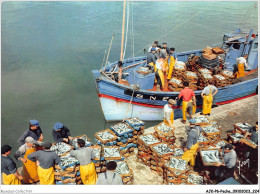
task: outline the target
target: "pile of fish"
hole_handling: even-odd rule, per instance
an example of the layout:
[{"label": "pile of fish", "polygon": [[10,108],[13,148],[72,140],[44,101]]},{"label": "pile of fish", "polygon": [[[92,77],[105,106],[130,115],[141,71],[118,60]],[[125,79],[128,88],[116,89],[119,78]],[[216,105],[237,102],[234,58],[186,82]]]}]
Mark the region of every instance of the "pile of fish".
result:
[{"label": "pile of fish", "polygon": [[77,140],[80,139],[84,140],[85,142],[85,146],[91,145],[92,143],[88,140],[87,136],[84,135],[78,138],[74,138],[72,141],[72,145],[77,146]]},{"label": "pile of fish", "polygon": [[197,141],[200,143],[209,141],[207,138],[200,133],[200,134]]},{"label": "pile of fish", "polygon": [[171,158],[170,161],[165,164],[166,167],[176,169],[182,171],[186,171],[187,169],[187,161],[185,160],[175,158]]},{"label": "pile of fish", "polygon": [[182,82],[181,80],[174,78],[172,78],[169,83],[172,84],[180,85]]},{"label": "pile of fish", "polygon": [[203,150],[202,152],[201,150],[201,155],[204,162],[207,163],[214,163],[221,162],[221,160],[219,154],[219,150]]},{"label": "pile of fish", "polygon": [[73,157],[69,154],[66,155],[61,157],[60,158],[61,162],[59,164],[64,167],[68,166],[69,165],[77,163],[79,161],[74,157]]},{"label": "pile of fish", "polygon": [[212,74],[212,72],[205,68],[200,68],[198,71],[202,74]]},{"label": "pile of fish", "polygon": [[192,118],[196,120],[196,123],[209,123],[209,121],[207,117],[203,116],[193,116]]},{"label": "pile of fish", "polygon": [[149,68],[147,67],[140,67],[137,71],[137,73],[146,74],[150,73]]},{"label": "pile of fish", "polygon": [[246,132],[250,132],[248,131],[250,130],[252,126],[247,123],[236,123],[235,125],[241,129]]},{"label": "pile of fish", "polygon": [[147,135],[141,136],[140,138],[145,144],[149,146],[150,145],[161,142],[152,135],[150,134]]},{"label": "pile of fish", "polygon": [[219,131],[216,127],[212,125],[210,125],[202,127],[203,131],[206,133],[218,133]]},{"label": "pile of fish", "polygon": [[95,155],[95,158],[100,158],[101,152],[101,147],[99,148],[92,148]]},{"label": "pile of fish", "polygon": [[239,133],[233,133],[235,134],[230,134],[230,136],[234,142],[238,142],[243,138],[245,137],[241,134]]},{"label": "pile of fish", "polygon": [[226,144],[226,142],[224,141],[219,141],[215,146],[218,148],[224,147]]},{"label": "pile of fish", "polygon": [[154,146],[151,147],[158,153],[158,154],[162,156],[166,154],[172,153],[173,152],[173,148],[172,150],[167,144],[161,143],[163,144],[158,144]]},{"label": "pile of fish", "polygon": [[107,157],[121,157],[120,153],[118,148],[114,148],[110,147],[112,148],[107,147],[105,148],[104,149],[104,155],[105,159]]},{"label": "pile of fish", "polygon": [[175,66],[174,64],[174,69],[179,70],[186,70],[186,68],[185,63],[181,64],[183,63],[178,63],[176,62]]},{"label": "pile of fish", "polygon": [[107,130],[102,132],[96,133],[96,135],[102,139],[104,141],[110,140],[111,139],[116,137]]},{"label": "pile of fish", "polygon": [[224,81],[225,79],[226,78],[221,75],[214,75],[215,77],[216,78],[221,81]]},{"label": "pile of fish", "polygon": [[111,126],[111,129],[115,131],[119,136],[125,134],[125,133],[129,133],[133,131],[133,129],[125,123],[120,123],[118,124],[117,124],[113,126]]},{"label": "pile of fish", "polygon": [[213,79],[213,78],[211,74],[202,74],[202,77],[205,79]]},{"label": "pile of fish", "polygon": [[59,142],[57,143],[50,148],[50,150],[55,152],[57,155],[61,155],[65,153],[66,153],[72,149],[71,146],[63,142]]},{"label": "pile of fish", "polygon": [[203,184],[203,177],[202,176],[191,173],[188,175],[188,183],[199,185]]},{"label": "pile of fish", "polygon": [[140,125],[144,125],[144,122],[138,118],[134,117],[135,118],[127,119],[128,123],[132,126]]},{"label": "pile of fish", "polygon": [[164,123],[162,123],[158,125],[157,128],[159,130],[165,133],[167,133],[173,130],[173,128],[169,126]]},{"label": "pile of fish", "polygon": [[232,77],[233,76],[233,72],[232,71],[224,70],[221,72],[222,75]]},{"label": "pile of fish", "polygon": [[129,174],[130,172],[129,168],[126,162],[124,161],[119,161],[117,164],[116,173],[121,174]]},{"label": "pile of fish", "polygon": [[184,152],[184,150],[180,148],[174,148],[173,151],[174,151],[173,156],[176,157],[182,156]]}]

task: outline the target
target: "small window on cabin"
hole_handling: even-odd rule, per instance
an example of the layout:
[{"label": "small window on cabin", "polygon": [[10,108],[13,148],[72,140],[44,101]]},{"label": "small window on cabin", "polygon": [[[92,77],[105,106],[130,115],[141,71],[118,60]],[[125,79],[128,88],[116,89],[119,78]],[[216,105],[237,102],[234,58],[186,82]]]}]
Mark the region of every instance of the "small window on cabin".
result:
[{"label": "small window on cabin", "polygon": [[240,43],[234,43],[233,46],[234,49],[239,50],[240,46]]},{"label": "small window on cabin", "polygon": [[253,45],[253,49],[257,49],[258,47],[258,43],[256,43]]}]

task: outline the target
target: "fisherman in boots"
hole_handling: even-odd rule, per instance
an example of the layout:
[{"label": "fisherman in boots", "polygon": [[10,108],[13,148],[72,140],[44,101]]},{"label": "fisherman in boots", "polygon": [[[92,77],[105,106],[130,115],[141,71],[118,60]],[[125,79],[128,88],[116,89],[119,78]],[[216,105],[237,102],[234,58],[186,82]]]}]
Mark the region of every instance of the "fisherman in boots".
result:
[{"label": "fisherman in boots", "polygon": [[236,78],[244,77],[245,75],[245,68],[249,69],[247,68],[249,68],[247,64],[247,62],[248,54],[246,54],[242,57],[240,57],[236,59],[237,63],[238,63],[237,68],[238,70],[235,74]]},{"label": "fisherman in boots", "polygon": [[155,63],[156,65],[156,60],[155,55],[156,49],[154,48],[152,48],[150,53],[149,51],[147,54],[147,63],[150,70],[152,70],[152,72],[155,72],[156,70]]},{"label": "fisherman in boots", "polygon": [[173,125],[174,121],[174,111],[173,107],[176,103],[176,101],[172,99],[169,99],[167,104],[164,107],[164,123],[167,125],[172,127],[173,129],[174,127]]},{"label": "fisherman in boots", "polygon": [[1,172],[3,175],[3,181],[4,185],[21,185],[21,180],[23,180],[23,176],[18,173],[17,168],[15,163],[9,156],[11,152],[12,148],[11,146],[7,145],[3,145],[1,148]]},{"label": "fisherman in boots", "polygon": [[213,84],[214,82],[213,80],[209,80],[208,84],[203,90],[201,94],[202,99],[203,97],[203,101],[202,114],[205,115],[210,115],[213,101],[213,97],[217,94],[218,90]]},{"label": "fisherman in boots", "polygon": [[37,171],[37,167],[36,162],[34,162],[30,160],[28,160],[27,156],[32,153],[35,152],[36,152],[35,140],[31,137],[30,136],[25,138],[25,144],[20,147],[19,148],[14,155],[16,159],[22,161],[23,163],[23,183],[27,184],[31,184],[35,183],[39,181],[39,179]]},{"label": "fisherman in boots", "polygon": [[60,159],[56,153],[52,151],[50,151],[50,149],[52,145],[50,142],[46,141],[43,144],[44,149],[32,153],[27,156],[27,160],[28,159],[36,163],[38,167],[37,168],[38,175],[40,182],[41,185],[53,185],[55,180],[54,179],[54,165],[60,163]]},{"label": "fisherman in boots", "polygon": [[85,141],[81,139],[78,139],[77,142],[79,149],[77,150],[72,150],[70,151],[70,155],[76,158],[80,163],[80,171],[81,179],[84,185],[92,185],[96,184],[97,178],[97,176],[94,164],[92,160],[96,157],[95,156],[93,149],[89,147],[85,147]]},{"label": "fisherman in boots", "polygon": [[157,60],[156,63],[156,70],[155,74],[157,83],[157,90],[155,91],[161,91],[160,88],[162,88],[163,90],[165,82],[164,81],[164,73],[162,73],[166,71],[165,70],[164,65],[165,57],[163,56]]},{"label": "fisherman in boots", "polygon": [[169,57],[170,59],[169,66],[169,70],[167,78],[169,81],[172,77],[172,72],[175,64],[177,60],[177,56],[175,52],[175,48],[170,48],[170,53]]}]

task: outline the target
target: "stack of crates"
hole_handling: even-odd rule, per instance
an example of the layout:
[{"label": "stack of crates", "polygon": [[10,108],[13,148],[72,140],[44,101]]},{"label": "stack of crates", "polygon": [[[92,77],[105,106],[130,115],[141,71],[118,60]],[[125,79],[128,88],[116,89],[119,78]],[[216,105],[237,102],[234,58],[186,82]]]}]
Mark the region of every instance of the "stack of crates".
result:
[{"label": "stack of crates", "polygon": [[144,131],[145,127],[145,122],[144,122],[138,118],[136,117],[132,118],[129,118],[124,121],[127,123],[134,129],[133,134],[133,143],[137,144],[135,143],[137,143],[138,136],[142,135]]},{"label": "stack of crates", "polygon": [[69,155],[71,154],[68,153],[60,157],[61,161],[58,165],[55,165],[54,172],[55,183],[58,184],[70,184],[74,185],[77,184],[81,184],[81,179],[79,169],[80,169],[79,165],[79,161],[75,158]]},{"label": "stack of crates", "polygon": [[95,134],[96,139],[95,139],[97,144],[100,146],[110,146],[117,145],[117,141],[118,137],[114,132],[109,129],[105,129],[105,130],[100,131],[96,133]]},{"label": "stack of crates", "polygon": [[125,161],[118,161],[117,163],[117,167],[115,172],[119,174],[120,174],[120,175],[122,179],[123,184],[128,185],[132,185],[134,182],[134,176],[132,171],[129,167],[127,162]]},{"label": "stack of crates", "polygon": [[152,151],[150,148],[150,146],[160,143],[162,142],[152,134],[146,134],[148,135],[144,135],[138,136],[138,138],[137,142],[138,146],[137,161],[146,165],[149,166],[151,165],[151,161]]},{"label": "stack of crates", "polygon": [[155,129],[154,136],[161,140],[161,141],[166,143],[170,145],[173,145],[175,143],[176,137],[174,135],[174,128],[171,127],[167,125],[163,122],[162,121],[159,125],[155,126]]},{"label": "stack of crates", "polygon": [[77,140],[80,139],[84,140],[85,142],[85,147],[88,147],[92,145],[92,144],[89,138],[85,135],[81,135],[79,136],[73,137],[71,141],[70,142],[71,145],[75,147],[73,148],[77,149],[75,150],[79,149],[78,145],[77,144]]},{"label": "stack of crates", "polygon": [[122,122],[115,124],[110,127],[112,131],[116,134],[118,138],[117,139],[117,145],[120,146],[120,150],[122,155],[125,157],[126,157],[130,156],[134,154],[134,148],[137,147],[137,144],[133,143],[133,134],[134,130],[128,123],[124,122]]},{"label": "stack of crates", "polygon": [[97,174],[104,172],[106,169],[105,164],[105,160],[103,156],[102,158],[103,152],[103,150],[101,146],[89,146],[93,149],[95,156],[94,160],[93,158],[93,163],[94,163]]}]

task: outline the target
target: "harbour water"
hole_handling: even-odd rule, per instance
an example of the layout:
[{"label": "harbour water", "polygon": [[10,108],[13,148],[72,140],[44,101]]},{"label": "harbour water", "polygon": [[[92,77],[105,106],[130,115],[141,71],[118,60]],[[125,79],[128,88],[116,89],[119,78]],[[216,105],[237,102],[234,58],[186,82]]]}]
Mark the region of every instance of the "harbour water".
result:
[{"label": "harbour water", "polygon": [[[71,131],[72,136],[86,134],[94,143],[94,133],[111,126],[105,122],[98,98],[91,70],[100,68],[102,63],[105,50],[108,50],[112,35],[115,31],[115,36],[108,61],[117,61],[120,56],[122,12],[123,2],[38,2],[3,2],[1,8],[1,60],[1,144],[10,144],[14,149],[18,148],[17,138],[28,128],[29,119],[38,119],[45,139],[53,141],[51,130],[55,122],[59,121],[64,123]],[[160,43],[167,41],[169,47],[175,47],[177,52],[200,49],[222,41],[223,33],[228,33],[239,27],[243,29],[254,29],[257,33],[258,25],[258,7],[257,2],[246,1],[242,2],[237,1],[219,2],[180,2],[176,1],[154,2],[132,2],[130,8],[133,14],[128,21],[133,21],[133,33],[129,34],[134,36],[134,56],[143,56],[143,48],[155,40]],[[128,36],[128,45],[126,49],[126,58],[132,57],[132,38]],[[147,127],[155,125],[155,122],[146,123]]]}]

